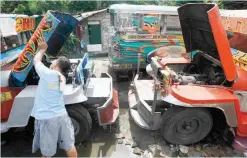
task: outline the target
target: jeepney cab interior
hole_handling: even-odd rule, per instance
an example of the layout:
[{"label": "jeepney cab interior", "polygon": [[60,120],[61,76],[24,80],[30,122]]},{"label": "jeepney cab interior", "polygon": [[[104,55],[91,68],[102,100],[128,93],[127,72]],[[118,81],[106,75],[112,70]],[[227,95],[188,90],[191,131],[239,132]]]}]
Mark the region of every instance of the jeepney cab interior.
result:
[{"label": "jeepney cab interior", "polygon": [[67,83],[72,84],[75,86],[80,85],[82,85],[84,89],[85,89],[88,83],[90,78],[92,75],[92,70],[94,65],[93,61],[91,61],[90,62],[89,57],[87,53],[82,57],[84,58],[76,60],[75,61],[71,61],[71,69],[68,75]]}]

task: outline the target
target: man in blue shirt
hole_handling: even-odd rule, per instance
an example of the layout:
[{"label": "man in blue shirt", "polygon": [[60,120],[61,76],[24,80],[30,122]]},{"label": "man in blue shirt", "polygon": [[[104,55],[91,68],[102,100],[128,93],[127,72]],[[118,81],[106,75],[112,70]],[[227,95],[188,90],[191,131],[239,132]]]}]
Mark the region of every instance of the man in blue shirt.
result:
[{"label": "man in blue shirt", "polygon": [[33,143],[33,153],[40,149],[43,156],[48,157],[55,155],[58,143],[60,148],[65,150],[68,157],[77,157],[77,153],[76,149],[74,145],[75,141],[74,134],[74,129],[65,107],[63,96],[63,91],[65,87],[66,80],[63,74],[67,73],[70,67],[70,63],[68,59],[64,57],[60,57],[51,64],[50,68],[48,68],[41,62],[44,55],[48,47],[43,37],[38,40],[38,51],[34,58],[34,63],[35,69],[40,78],[37,90],[33,109],[31,114],[35,119],[35,133]]}]

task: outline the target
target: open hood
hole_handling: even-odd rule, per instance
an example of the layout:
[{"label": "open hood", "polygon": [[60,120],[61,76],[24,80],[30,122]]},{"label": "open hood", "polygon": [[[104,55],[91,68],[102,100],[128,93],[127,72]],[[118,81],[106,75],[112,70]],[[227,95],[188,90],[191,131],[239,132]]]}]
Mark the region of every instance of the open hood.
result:
[{"label": "open hood", "polygon": [[220,61],[226,77],[227,81],[233,81],[237,78],[237,74],[236,67],[233,60],[232,54],[230,50],[230,46],[228,41],[227,36],[222,23],[221,18],[217,4],[207,3],[197,3],[193,4],[187,4],[179,8],[178,11],[180,22],[184,40],[185,46],[188,53],[194,50],[198,50],[209,55],[210,56]]}]

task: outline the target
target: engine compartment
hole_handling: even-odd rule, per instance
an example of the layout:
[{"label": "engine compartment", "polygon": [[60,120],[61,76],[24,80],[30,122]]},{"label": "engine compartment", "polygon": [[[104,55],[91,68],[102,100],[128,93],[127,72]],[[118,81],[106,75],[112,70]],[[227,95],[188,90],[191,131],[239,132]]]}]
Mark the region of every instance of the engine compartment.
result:
[{"label": "engine compartment", "polygon": [[[26,80],[26,84],[29,85],[38,85],[39,79],[39,77],[36,71],[35,70],[34,66],[33,66],[28,75]],[[72,83],[73,77],[75,71],[77,66],[78,66],[80,62],[79,61],[75,63],[71,62],[71,66],[69,71],[67,75],[66,73],[66,84]],[[51,60],[50,62],[44,55],[43,61],[41,62],[43,62],[45,66],[49,68],[51,64]]]},{"label": "engine compartment", "polygon": [[[191,63],[187,64],[168,64],[167,63],[166,68],[168,68],[171,73],[170,77],[172,83],[177,83],[181,85],[193,84],[212,85],[219,85],[230,86],[231,84],[226,80],[223,69],[222,70],[221,64],[215,62],[206,58],[205,57],[202,53],[198,53],[194,55],[192,60]],[[158,71],[158,76],[162,76],[166,75],[163,73],[162,75],[162,71]]]}]

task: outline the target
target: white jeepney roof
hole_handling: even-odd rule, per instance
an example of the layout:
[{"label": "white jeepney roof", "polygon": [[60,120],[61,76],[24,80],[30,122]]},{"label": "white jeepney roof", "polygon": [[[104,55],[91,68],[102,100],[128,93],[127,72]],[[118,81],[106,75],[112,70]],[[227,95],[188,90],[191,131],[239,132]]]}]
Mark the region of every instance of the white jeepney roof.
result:
[{"label": "white jeepney roof", "polygon": [[178,15],[177,11],[178,7],[174,6],[170,6],[152,5],[138,5],[120,4],[114,4],[109,7],[108,10],[111,13],[148,13],[146,14],[151,13],[163,14],[174,15]]},{"label": "white jeepney roof", "polygon": [[220,10],[220,12],[221,16],[232,17],[247,18],[247,10]]},{"label": "white jeepney roof", "polygon": [[15,18],[20,17],[28,17],[27,15],[19,14],[0,14],[0,31],[2,36],[5,37],[13,35],[16,35],[17,34],[16,29],[16,23]]},{"label": "white jeepney roof", "polygon": [[23,17],[29,17],[27,15],[21,14],[8,14],[0,13],[0,18],[10,18]]}]

